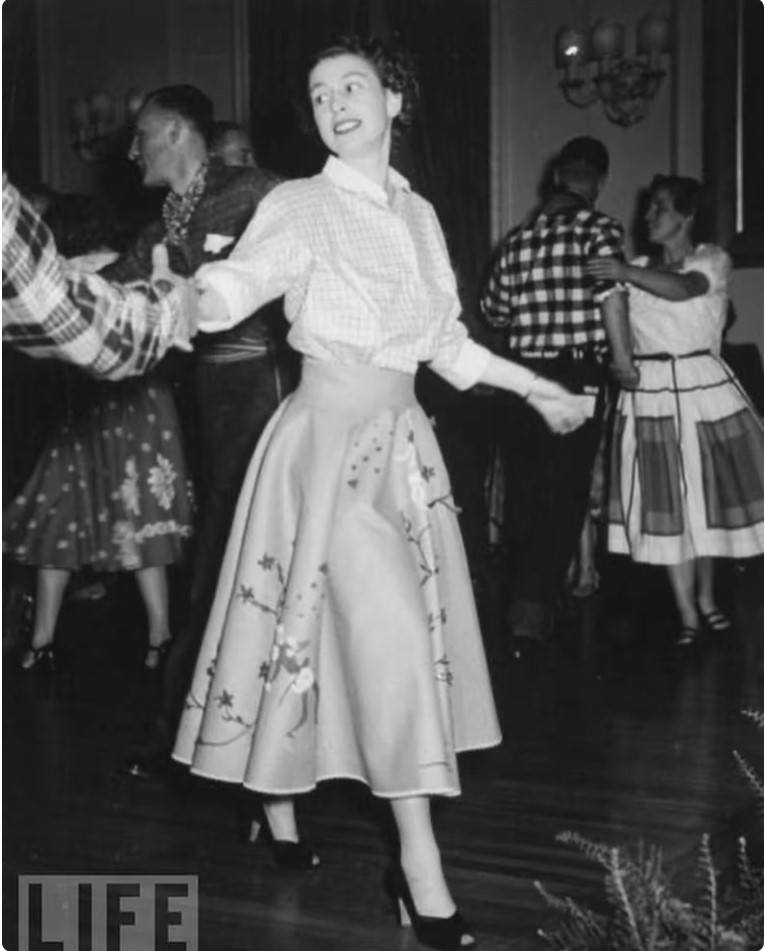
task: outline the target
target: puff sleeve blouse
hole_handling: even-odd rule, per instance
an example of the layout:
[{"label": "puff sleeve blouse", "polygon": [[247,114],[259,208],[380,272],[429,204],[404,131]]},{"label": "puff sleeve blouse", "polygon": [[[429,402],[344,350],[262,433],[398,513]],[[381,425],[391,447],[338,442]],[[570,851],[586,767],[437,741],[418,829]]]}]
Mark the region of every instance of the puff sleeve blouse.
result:
[{"label": "puff sleeve blouse", "polygon": [[[630,321],[636,354],[647,354],[658,352],[681,354],[703,349],[719,355],[726,318],[731,265],[730,258],[722,248],[709,244],[700,245],[684,260],[681,272],[700,272],[707,278],[708,288],[706,294],[684,301],[665,300],[638,288],[630,287]],[[640,257],[632,263],[636,266],[645,267],[650,263],[647,257]]]}]

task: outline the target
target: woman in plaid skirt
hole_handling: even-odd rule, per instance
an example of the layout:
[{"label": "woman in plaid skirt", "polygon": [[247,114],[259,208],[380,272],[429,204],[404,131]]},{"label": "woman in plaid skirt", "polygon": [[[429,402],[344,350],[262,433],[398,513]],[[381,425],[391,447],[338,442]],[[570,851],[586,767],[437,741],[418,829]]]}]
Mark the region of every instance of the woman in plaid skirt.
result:
[{"label": "woman in plaid skirt", "polygon": [[732,623],[715,603],[712,559],[722,557],[739,559],[759,555],[763,550],[763,436],[761,419],[720,353],[728,305],[729,257],[719,246],[694,243],[692,235],[702,199],[702,185],[691,178],[657,176],[651,184],[646,219],[650,240],[661,247],[660,259],[639,258],[631,264],[602,259],[589,265],[590,276],[626,282],[630,290],[630,320],[640,380],[636,387],[621,392],[616,412],[611,465],[608,537],[609,551],[630,555],[635,561],[666,565],[680,617],[676,641],[679,646],[691,645],[703,629],[723,633]]}]

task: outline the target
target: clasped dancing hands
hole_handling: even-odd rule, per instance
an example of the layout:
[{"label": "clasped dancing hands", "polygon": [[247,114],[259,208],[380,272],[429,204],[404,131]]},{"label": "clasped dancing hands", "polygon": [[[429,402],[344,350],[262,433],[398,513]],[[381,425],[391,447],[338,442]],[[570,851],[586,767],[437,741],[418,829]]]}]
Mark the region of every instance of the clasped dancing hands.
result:
[{"label": "clasped dancing hands", "polygon": [[191,352],[193,348],[191,342],[192,338],[197,335],[200,318],[199,296],[193,282],[173,272],[170,268],[167,247],[161,243],[154,246],[152,250],[152,264],[151,283],[164,282],[170,284],[174,290],[180,294],[182,303],[179,319],[175,329],[174,337],[171,345],[175,348],[185,352]]},{"label": "clasped dancing hands", "polygon": [[560,434],[573,432],[586,422],[594,414],[593,395],[584,394],[580,395],[572,393],[557,383],[543,377],[537,377],[532,383],[526,398],[527,403],[540,414],[553,432]]}]

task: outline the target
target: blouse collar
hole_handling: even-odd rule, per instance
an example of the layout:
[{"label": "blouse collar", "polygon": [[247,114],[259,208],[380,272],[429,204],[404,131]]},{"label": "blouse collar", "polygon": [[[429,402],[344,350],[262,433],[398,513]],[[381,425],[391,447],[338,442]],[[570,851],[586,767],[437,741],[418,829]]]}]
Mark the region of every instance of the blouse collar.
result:
[{"label": "blouse collar", "polygon": [[[347,190],[366,195],[377,203],[389,205],[389,196],[386,190],[332,154],[328,159],[323,169],[323,173],[336,185]],[[389,167],[388,177],[390,189],[394,196],[400,191],[412,191],[409,181],[393,168]]]}]

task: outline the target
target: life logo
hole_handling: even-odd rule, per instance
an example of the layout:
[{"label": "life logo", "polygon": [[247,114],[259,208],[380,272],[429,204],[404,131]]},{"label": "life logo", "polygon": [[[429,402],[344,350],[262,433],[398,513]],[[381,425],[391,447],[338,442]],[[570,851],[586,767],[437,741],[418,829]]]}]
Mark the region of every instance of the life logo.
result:
[{"label": "life logo", "polygon": [[198,951],[198,876],[150,876],[130,875],[116,876],[42,875],[38,876],[19,876],[19,916],[18,951]]}]

